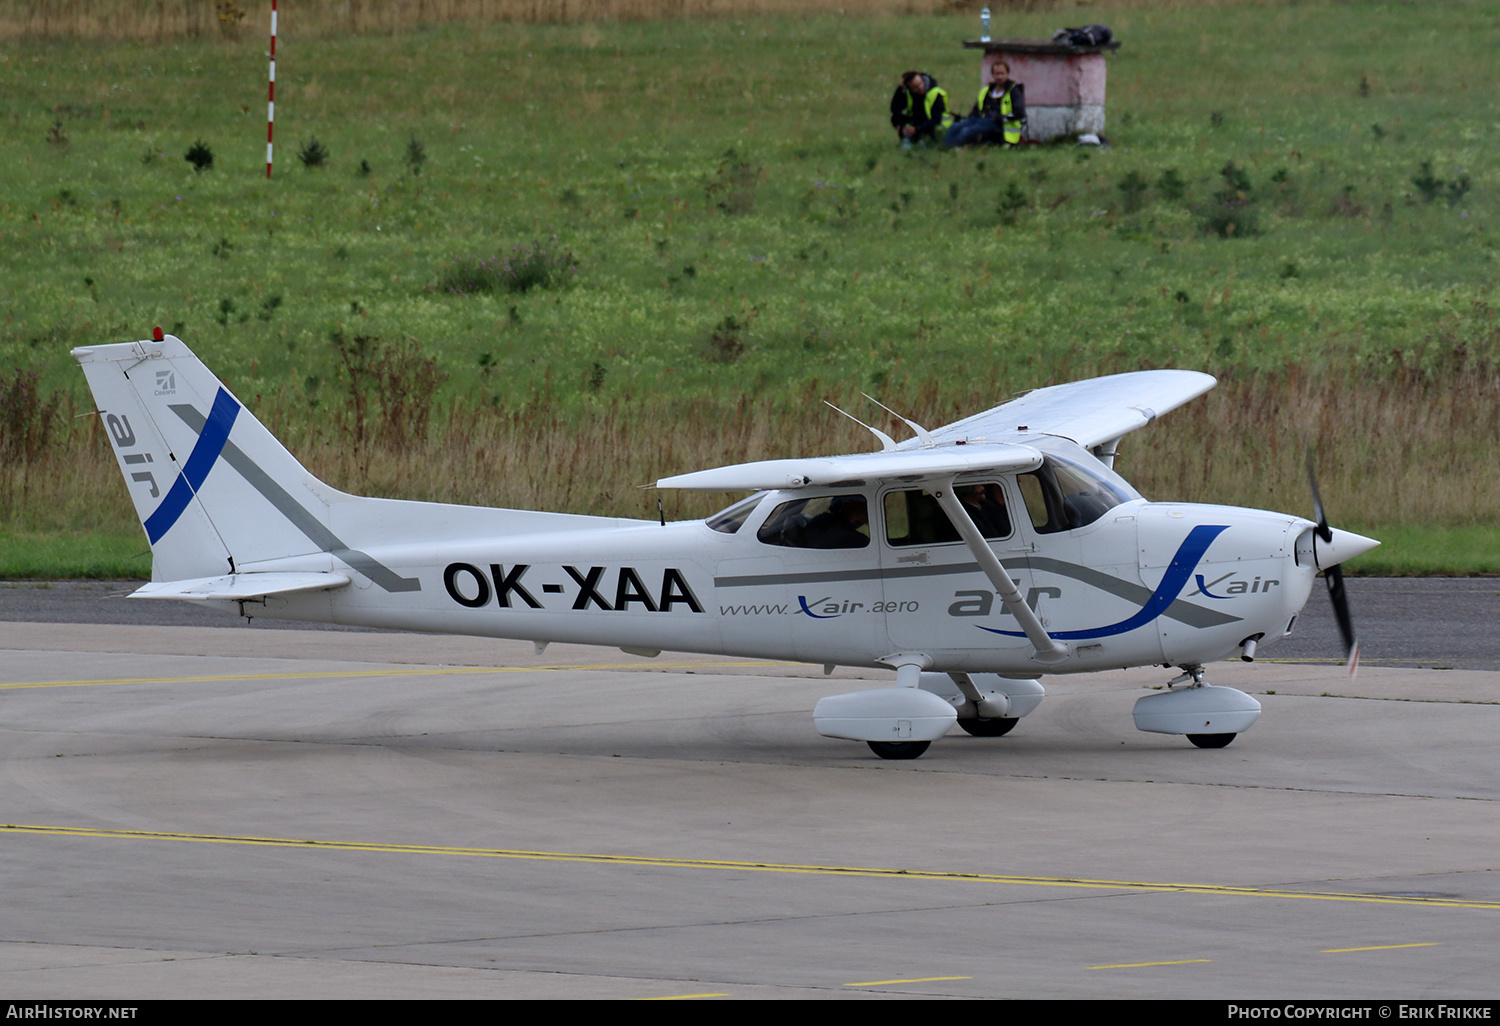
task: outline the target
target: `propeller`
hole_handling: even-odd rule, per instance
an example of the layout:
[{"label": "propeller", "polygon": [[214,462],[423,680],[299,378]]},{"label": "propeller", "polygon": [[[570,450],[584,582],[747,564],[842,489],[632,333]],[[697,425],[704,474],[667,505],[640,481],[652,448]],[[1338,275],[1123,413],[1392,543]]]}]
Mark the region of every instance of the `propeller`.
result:
[{"label": "propeller", "polygon": [[1346,659],[1350,677],[1355,677],[1358,667],[1359,642],[1353,627],[1341,566],[1343,560],[1373,548],[1379,542],[1345,531],[1335,531],[1329,525],[1318,487],[1311,447],[1309,445],[1306,457],[1308,478],[1313,500],[1316,522],[1313,550],[1314,564],[1323,570],[1326,585],[1346,650]]}]

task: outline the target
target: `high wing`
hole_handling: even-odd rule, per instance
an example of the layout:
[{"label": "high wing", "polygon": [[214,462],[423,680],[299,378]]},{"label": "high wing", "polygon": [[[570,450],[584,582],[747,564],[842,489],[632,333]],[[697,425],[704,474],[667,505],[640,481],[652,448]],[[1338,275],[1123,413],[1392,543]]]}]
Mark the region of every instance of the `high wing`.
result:
[{"label": "high wing", "polygon": [[[1112,441],[1153,421],[1159,416],[1209,391],[1217,380],[1207,373],[1181,370],[1150,370],[1117,374],[1037,389],[1017,399],[930,432],[935,442],[984,438],[999,440],[1016,432],[1058,435],[1090,448]],[[902,444],[904,450],[920,442],[914,438]]]},{"label": "high wing", "polygon": [[1029,446],[1006,443],[968,446],[961,443],[934,448],[858,454],[818,458],[769,460],[728,466],[660,479],[657,488],[711,491],[745,491],[862,485],[871,481],[910,480],[982,471],[1022,472],[1034,469],[1042,463],[1042,454]]},{"label": "high wing", "polygon": [[1178,370],[1148,370],[1107,376],[1038,389],[1020,398],[900,443],[896,450],[816,458],[768,460],[727,466],[660,479],[657,488],[711,491],[748,491],[862,485],[872,481],[917,480],[986,471],[1006,473],[1031,471],[1042,463],[1042,453],[1024,442],[1039,435],[1061,436],[1089,448],[1113,441],[1213,388],[1217,380],[1206,373]]}]

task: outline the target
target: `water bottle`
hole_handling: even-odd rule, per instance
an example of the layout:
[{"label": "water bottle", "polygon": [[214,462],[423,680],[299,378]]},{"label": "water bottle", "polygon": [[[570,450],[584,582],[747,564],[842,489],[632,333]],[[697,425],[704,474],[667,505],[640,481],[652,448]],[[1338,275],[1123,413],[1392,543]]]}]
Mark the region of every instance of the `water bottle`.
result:
[{"label": "water bottle", "polygon": [[981,31],[980,42],[988,42],[991,40],[990,31],[990,24],[991,16],[989,8],[985,6],[980,13],[981,27]]}]

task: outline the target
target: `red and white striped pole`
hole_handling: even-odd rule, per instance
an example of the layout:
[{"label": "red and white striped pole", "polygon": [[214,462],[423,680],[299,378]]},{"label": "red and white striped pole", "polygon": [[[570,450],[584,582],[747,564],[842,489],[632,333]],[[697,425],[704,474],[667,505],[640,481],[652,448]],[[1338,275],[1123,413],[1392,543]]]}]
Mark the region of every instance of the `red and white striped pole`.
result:
[{"label": "red and white striped pole", "polygon": [[272,140],[274,124],[274,101],[275,61],[277,25],[277,0],[272,0],[271,9],[270,54],[268,100],[267,166],[266,175],[269,181],[272,176]]}]

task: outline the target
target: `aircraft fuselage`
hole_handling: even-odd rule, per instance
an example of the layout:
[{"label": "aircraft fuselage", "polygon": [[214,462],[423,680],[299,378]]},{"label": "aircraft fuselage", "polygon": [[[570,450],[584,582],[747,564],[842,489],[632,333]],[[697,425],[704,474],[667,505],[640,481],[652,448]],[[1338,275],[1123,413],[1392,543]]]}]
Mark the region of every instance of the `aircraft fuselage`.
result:
[{"label": "aircraft fuselage", "polygon": [[[421,588],[392,594],[359,578],[350,588],[242,603],[244,614],[496,637],[870,666],[896,651],[923,651],[934,669],[1008,674],[1067,673],[1143,665],[1202,663],[1232,655],[1251,636],[1264,644],[1285,635],[1308,596],[1317,569],[1297,555],[1297,541],[1312,525],[1299,517],[1231,507],[1126,501],[1082,528],[1042,534],[1023,516],[991,548],[1049,634],[1066,645],[1067,659],[1044,667],[962,540],[890,545],[885,489],[840,489],[839,495],[860,495],[874,513],[865,547],[826,549],[767,544],[760,537],[770,516],[807,490],[766,493],[734,534],[715,530],[704,521],[670,523],[602,521],[600,527],[364,550],[370,557]],[[327,556],[241,569],[323,569]],[[1017,489],[1015,478],[1000,479],[1000,488]]]}]

